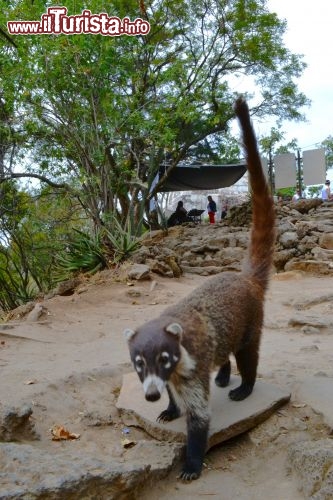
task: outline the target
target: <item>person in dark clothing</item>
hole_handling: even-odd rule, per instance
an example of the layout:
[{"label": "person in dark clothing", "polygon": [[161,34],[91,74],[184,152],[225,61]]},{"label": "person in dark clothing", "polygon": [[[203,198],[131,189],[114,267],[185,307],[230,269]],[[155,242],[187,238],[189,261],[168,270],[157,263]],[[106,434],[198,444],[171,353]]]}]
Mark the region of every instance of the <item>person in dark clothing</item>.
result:
[{"label": "person in dark clothing", "polygon": [[179,201],[176,208],[175,212],[172,213],[167,222],[168,227],[170,227],[181,224],[187,221],[187,212],[183,205],[183,201]]},{"label": "person in dark clothing", "polygon": [[226,201],[222,204],[221,219],[222,220],[227,216],[228,208],[228,202]]},{"label": "person in dark clothing", "polygon": [[209,222],[212,223],[210,224],[215,223],[215,214],[217,210],[216,203],[210,195],[206,198],[208,199],[207,212],[208,210]]}]

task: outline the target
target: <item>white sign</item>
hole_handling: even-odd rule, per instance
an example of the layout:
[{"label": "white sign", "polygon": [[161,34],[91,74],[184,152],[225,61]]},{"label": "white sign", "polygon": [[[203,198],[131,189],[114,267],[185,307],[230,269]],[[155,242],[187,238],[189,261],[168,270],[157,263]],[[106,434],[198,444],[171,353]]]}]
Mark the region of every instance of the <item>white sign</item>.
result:
[{"label": "white sign", "polygon": [[303,178],[304,184],[308,186],[310,185],[323,184],[325,181],[326,175],[326,171],[325,148],[318,148],[320,149],[309,150],[303,152]]},{"label": "white sign", "polygon": [[295,157],[294,153],[285,153],[274,156],[275,176],[275,188],[277,189],[289,187],[296,186],[296,164]]}]

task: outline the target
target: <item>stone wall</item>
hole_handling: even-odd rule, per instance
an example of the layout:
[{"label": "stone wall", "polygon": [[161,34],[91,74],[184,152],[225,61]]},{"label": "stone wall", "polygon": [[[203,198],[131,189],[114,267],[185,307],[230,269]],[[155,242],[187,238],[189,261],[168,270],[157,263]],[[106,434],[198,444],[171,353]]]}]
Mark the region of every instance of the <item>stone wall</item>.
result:
[{"label": "stone wall", "polygon": [[[183,272],[187,272],[208,275],[229,270],[240,271],[242,261],[248,245],[249,237],[249,226],[251,222],[251,207],[249,202],[231,209],[228,218],[213,225],[205,223],[197,224],[189,223],[169,229],[168,232],[156,231],[146,234],[142,241],[142,246],[133,257],[133,262],[147,265],[152,272],[168,276],[178,276]],[[276,218],[277,238],[274,259],[275,272],[279,272],[291,270],[299,270],[319,274],[333,274],[333,203],[323,203],[320,199],[302,200],[290,204],[276,205]]]}]

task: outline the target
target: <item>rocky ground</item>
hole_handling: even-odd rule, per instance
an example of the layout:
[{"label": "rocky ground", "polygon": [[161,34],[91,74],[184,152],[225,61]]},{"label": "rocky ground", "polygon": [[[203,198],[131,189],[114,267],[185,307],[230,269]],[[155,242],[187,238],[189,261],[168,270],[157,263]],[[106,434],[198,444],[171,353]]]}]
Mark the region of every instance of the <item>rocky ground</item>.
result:
[{"label": "rocky ground", "polygon": [[282,267],[280,256],[275,258],[276,268],[267,297],[265,322],[258,378],[291,393],[291,401],[254,429],[208,451],[202,477],[189,485],[176,481],[182,447],[177,443],[157,441],[138,428],[125,425],[116,407],[123,375],[132,370],[122,332],[125,327],[132,327],[154,316],[207,279],[206,275],[217,272],[221,267],[238,269],[247,243],[248,231],[244,217],[240,217],[236,226],[227,223],[173,229],[167,237],[162,232],[150,235],[135,259],[141,266],[124,266],[118,275],[106,270],[90,280],[76,280],[37,304],[13,313],[0,327],[0,499],[174,499],[207,498],[253,500],[271,498],[275,500],[330,500],[333,496],[333,411],[333,315],[332,262],[333,206],[321,204],[317,208],[285,206],[279,208],[277,253],[295,250]]}]

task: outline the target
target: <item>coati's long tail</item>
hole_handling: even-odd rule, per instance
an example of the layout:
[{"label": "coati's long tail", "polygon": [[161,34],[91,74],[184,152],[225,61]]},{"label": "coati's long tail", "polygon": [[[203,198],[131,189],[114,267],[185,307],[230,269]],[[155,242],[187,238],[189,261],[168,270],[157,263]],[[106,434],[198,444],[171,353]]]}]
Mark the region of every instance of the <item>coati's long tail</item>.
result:
[{"label": "coati's long tail", "polygon": [[259,154],[255,135],[251,121],[248,106],[244,99],[240,97],[235,103],[234,108],[241,127],[249,175],[250,184],[252,192],[252,224],[248,254],[244,262],[243,273],[251,279],[255,279],[264,292],[268,285],[269,276],[273,258],[275,238],[275,211],[273,199],[263,171]]}]

